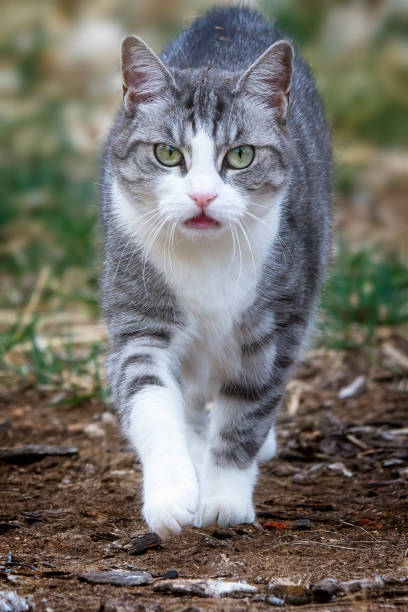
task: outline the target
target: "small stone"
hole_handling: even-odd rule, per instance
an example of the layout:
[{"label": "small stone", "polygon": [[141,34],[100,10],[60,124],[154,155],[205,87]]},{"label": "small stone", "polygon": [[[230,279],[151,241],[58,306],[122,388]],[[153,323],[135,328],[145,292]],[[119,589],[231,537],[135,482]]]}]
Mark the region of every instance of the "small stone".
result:
[{"label": "small stone", "polygon": [[145,571],[134,570],[134,571],[113,571],[96,572],[84,574],[78,574],[78,579],[93,584],[108,584],[120,586],[137,586],[149,584],[154,580],[151,574]]},{"label": "small stone", "polygon": [[178,578],[179,574],[178,574],[177,570],[169,570],[163,574],[162,578],[165,579],[174,579]]},{"label": "small stone", "polygon": [[282,599],[272,595],[267,597],[266,597],[265,601],[269,604],[271,605],[278,606],[283,606],[285,605],[285,601]]},{"label": "small stone", "polygon": [[22,419],[24,416],[24,411],[20,408],[15,408],[11,411],[11,415],[13,419]]},{"label": "small stone", "polygon": [[101,418],[101,422],[105,424],[112,424],[112,425],[116,424],[116,420],[114,414],[113,416],[112,412],[106,411],[102,413]]},{"label": "small stone", "polygon": [[256,576],[254,580],[254,583],[257,584],[261,584],[263,582],[263,578],[260,576]]},{"label": "small stone", "polygon": [[299,530],[311,530],[313,525],[311,520],[309,519],[297,519],[292,521],[291,525],[292,529]]},{"label": "small stone", "polygon": [[101,438],[105,436],[105,431],[99,424],[95,423],[91,423],[86,426],[85,426],[83,431],[88,437],[93,438]]}]

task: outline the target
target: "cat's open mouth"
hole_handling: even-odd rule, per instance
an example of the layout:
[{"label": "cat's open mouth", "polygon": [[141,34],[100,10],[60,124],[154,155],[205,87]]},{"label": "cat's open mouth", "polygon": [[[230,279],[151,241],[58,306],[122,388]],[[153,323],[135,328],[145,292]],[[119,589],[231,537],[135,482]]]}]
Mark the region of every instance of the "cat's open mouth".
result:
[{"label": "cat's open mouth", "polygon": [[198,229],[209,229],[219,227],[220,223],[211,217],[202,212],[202,213],[185,221],[184,224],[186,227]]}]

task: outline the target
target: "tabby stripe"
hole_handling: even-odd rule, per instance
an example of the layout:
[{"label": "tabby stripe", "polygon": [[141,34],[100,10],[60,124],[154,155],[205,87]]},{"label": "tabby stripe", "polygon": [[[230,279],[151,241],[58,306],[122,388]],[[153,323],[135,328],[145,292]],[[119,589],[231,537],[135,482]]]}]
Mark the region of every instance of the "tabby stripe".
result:
[{"label": "tabby stripe", "polygon": [[245,385],[235,382],[228,383],[222,386],[220,393],[228,397],[245,401],[250,401],[252,402],[261,400],[271,389],[271,388],[276,381],[276,377],[272,377],[268,382],[260,385],[248,384],[250,385]]},{"label": "tabby stripe", "polygon": [[165,330],[143,329],[139,330],[134,330],[120,333],[116,338],[117,344],[119,347],[131,340],[140,338],[144,338],[152,340],[158,340],[167,346],[170,342],[171,336],[169,332]]},{"label": "tabby stripe", "polygon": [[241,351],[243,355],[249,355],[255,352],[269,344],[274,338],[277,332],[273,331],[268,334],[249,344],[245,344],[241,346]]},{"label": "tabby stripe", "polygon": [[127,367],[131,365],[143,363],[146,364],[151,365],[153,364],[153,360],[151,355],[146,353],[141,353],[143,354],[133,354],[127,357],[121,365],[121,369],[122,371],[126,370]]},{"label": "tabby stripe", "polygon": [[141,390],[145,387],[149,385],[164,386],[161,380],[157,376],[149,375],[136,376],[128,385],[126,393],[126,400],[129,400],[131,396],[132,396]]},{"label": "tabby stripe", "polygon": [[118,388],[121,388],[126,379],[127,369],[132,366],[139,365],[144,365],[153,366],[153,360],[150,354],[132,354],[125,359],[121,365],[119,370],[119,374],[117,380],[117,384]]}]

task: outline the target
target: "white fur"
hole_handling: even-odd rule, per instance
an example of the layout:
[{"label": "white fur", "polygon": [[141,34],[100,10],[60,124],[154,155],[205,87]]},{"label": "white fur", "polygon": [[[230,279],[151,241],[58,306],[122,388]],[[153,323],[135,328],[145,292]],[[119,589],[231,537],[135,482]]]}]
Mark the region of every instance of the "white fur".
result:
[{"label": "white fur", "polygon": [[[163,536],[178,532],[183,525],[191,524],[194,516],[196,524],[205,525],[216,522],[222,525],[254,521],[252,493],[256,478],[256,463],[246,470],[219,468],[214,464],[208,451],[209,441],[206,437],[208,414],[197,415],[195,397],[208,402],[216,395],[221,383],[239,371],[241,357],[238,345],[234,345],[234,327],[241,313],[249,307],[255,296],[255,289],[262,266],[279,225],[279,199],[268,202],[269,208],[261,207],[258,214],[256,204],[221,179],[219,173],[222,156],[216,159],[213,141],[206,132],[200,131],[191,139],[191,159],[186,152],[187,173],[183,176],[177,169],[169,170],[167,177],[158,184],[150,202],[145,202],[143,215],[117,183],[112,186],[114,211],[125,232],[140,245],[149,245],[146,256],[164,275],[187,315],[189,324],[171,342],[170,353],[181,365],[186,397],[182,399],[175,385],[169,384],[167,389],[150,387],[136,394],[131,419],[130,438],[140,456],[144,469],[144,515],[151,529]],[[218,228],[207,230],[188,229],[183,222],[201,212],[188,193],[217,193],[205,212],[222,224]],[[164,226],[151,243],[157,217],[150,222],[144,216],[147,204],[151,211],[158,210]],[[162,375],[164,380],[170,379],[168,365],[163,360]],[[246,212],[262,217],[261,222],[251,218]],[[230,227],[235,227],[235,246]],[[170,235],[174,230],[174,241],[170,244]],[[198,478],[201,488],[199,501]],[[189,452],[186,440],[191,443]],[[222,412],[222,404],[216,409]]]},{"label": "white fur", "polygon": [[257,473],[256,461],[249,468],[241,470],[231,467],[218,467],[214,463],[209,452],[200,478],[200,503],[195,518],[195,526],[205,527],[214,523],[224,527],[240,523],[252,523],[256,517],[252,501],[252,495]]}]

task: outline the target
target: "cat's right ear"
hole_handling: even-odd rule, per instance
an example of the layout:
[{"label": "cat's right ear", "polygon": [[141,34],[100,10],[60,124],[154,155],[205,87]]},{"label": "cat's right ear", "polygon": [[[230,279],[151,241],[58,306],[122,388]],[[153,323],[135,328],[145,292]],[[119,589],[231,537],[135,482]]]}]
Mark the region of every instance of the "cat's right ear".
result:
[{"label": "cat's right ear", "polygon": [[121,47],[123,82],[123,102],[125,107],[128,112],[132,112],[137,104],[153,101],[165,93],[169,86],[174,82],[173,77],[158,57],[148,46],[143,40],[133,35],[129,35],[123,39]]}]

